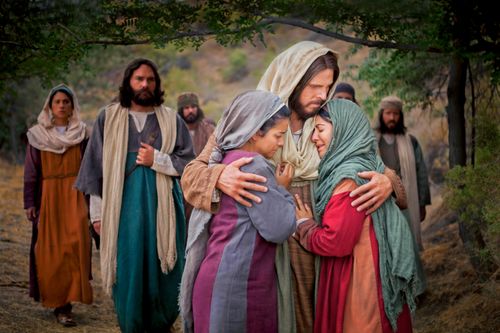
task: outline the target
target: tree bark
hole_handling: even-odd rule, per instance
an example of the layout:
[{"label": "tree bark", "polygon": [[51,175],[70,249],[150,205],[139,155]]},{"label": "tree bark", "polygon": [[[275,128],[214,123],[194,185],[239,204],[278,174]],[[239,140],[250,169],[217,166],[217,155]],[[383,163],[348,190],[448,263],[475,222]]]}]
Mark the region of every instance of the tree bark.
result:
[{"label": "tree bark", "polygon": [[449,137],[449,163],[450,169],[458,165],[462,166],[466,166],[466,142],[465,119],[465,97],[466,81],[468,60],[457,55],[454,55],[451,61],[449,73],[449,81],[447,91],[448,103],[447,110],[447,114],[449,130],[448,139]]}]

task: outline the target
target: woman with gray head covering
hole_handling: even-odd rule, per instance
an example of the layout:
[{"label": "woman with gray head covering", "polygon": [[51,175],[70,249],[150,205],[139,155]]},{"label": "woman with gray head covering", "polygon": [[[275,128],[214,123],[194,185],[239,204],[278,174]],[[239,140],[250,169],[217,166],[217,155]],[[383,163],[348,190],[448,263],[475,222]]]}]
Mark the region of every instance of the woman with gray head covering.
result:
[{"label": "woman with gray head covering", "polygon": [[275,265],[276,244],[286,241],[295,229],[295,209],[293,199],[285,188],[290,184],[293,174],[291,166],[277,166],[278,176],[268,161],[283,144],[288,125],[290,112],[277,95],[262,91],[250,91],[237,96],[225,111],[216,130],[217,149],[213,151],[210,162],[228,164],[242,157],[253,157],[253,162],[243,167],[246,172],[251,172],[265,177],[268,191],[261,195],[263,201],[248,208],[223,193],[221,197],[221,207],[217,214],[208,217],[195,210],[189,224],[186,266],[181,285],[181,310],[187,332],[277,332],[277,287]]}]

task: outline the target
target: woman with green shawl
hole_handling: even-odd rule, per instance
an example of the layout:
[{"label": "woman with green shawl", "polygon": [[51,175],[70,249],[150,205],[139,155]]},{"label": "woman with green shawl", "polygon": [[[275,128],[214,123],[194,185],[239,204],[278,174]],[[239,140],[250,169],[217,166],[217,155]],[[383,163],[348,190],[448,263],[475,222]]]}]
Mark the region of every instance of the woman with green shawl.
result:
[{"label": "woman with green shawl", "polygon": [[383,165],[377,155],[375,139],[366,116],[358,106],[350,101],[337,99],[328,102],[315,118],[315,129],[311,138],[320,154],[319,176],[315,189],[315,216],[322,222],[318,224],[312,219],[312,211],[297,198],[297,226],[296,236],[304,247],[321,258],[314,327],[314,332],[399,332],[412,332],[410,311],[415,311],[415,297],[424,291],[425,284],[413,237],[407,222],[391,197],[371,215],[358,211],[351,205],[353,200],[348,194],[366,181],[356,175],[361,170],[383,171]]}]

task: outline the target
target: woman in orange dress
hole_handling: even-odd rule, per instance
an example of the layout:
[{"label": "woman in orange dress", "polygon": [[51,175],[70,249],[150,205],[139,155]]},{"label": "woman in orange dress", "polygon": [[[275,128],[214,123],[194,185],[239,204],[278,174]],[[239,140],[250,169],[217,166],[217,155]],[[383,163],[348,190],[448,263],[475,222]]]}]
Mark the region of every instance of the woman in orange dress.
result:
[{"label": "woman in orange dress", "polygon": [[73,187],[88,138],[85,124],[80,120],[78,101],[73,91],[65,85],[61,84],[52,89],[38,118],[38,123],[27,131],[28,144],[26,153],[24,183],[24,206],[28,220],[32,221],[32,241],[30,253],[30,296],[41,302],[44,307],[54,308],[54,313],[58,322],[64,326],[75,326],[76,322],[72,318],[72,302],[92,303],[92,289],[90,284],[91,254],[91,240],[89,232],[88,209],[84,195]]}]

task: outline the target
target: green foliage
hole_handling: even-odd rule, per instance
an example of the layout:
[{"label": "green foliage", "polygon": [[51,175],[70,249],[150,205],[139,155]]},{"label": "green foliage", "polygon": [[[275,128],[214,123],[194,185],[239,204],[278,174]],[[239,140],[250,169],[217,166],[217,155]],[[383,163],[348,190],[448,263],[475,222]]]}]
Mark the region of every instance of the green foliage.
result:
[{"label": "green foliage", "polygon": [[445,85],[448,75],[447,71],[448,61],[446,56],[439,54],[413,53],[409,53],[397,51],[377,50],[371,50],[368,58],[360,67],[356,79],[367,81],[370,85],[373,92],[373,96],[367,96],[363,102],[367,109],[373,113],[378,110],[378,104],[381,99],[388,95],[397,94],[401,99],[405,101],[405,108],[408,109],[417,106],[424,108],[424,109],[437,100],[441,100],[445,95]]},{"label": "green foliage", "polygon": [[477,118],[477,159],[474,167],[470,166],[464,167],[456,167],[447,174],[447,188],[446,203],[454,210],[458,212],[461,220],[465,223],[478,228],[486,242],[486,247],[480,257],[483,258],[488,255],[496,256],[497,264],[500,264],[500,208],[498,204],[500,200],[500,117],[498,106],[486,112],[481,112]]},{"label": "green foliage", "polygon": [[248,73],[247,62],[248,64],[247,56],[244,50],[236,49],[230,53],[229,58],[229,63],[227,67],[223,70],[222,74],[225,81],[229,83],[233,82],[238,81],[245,77]]}]

